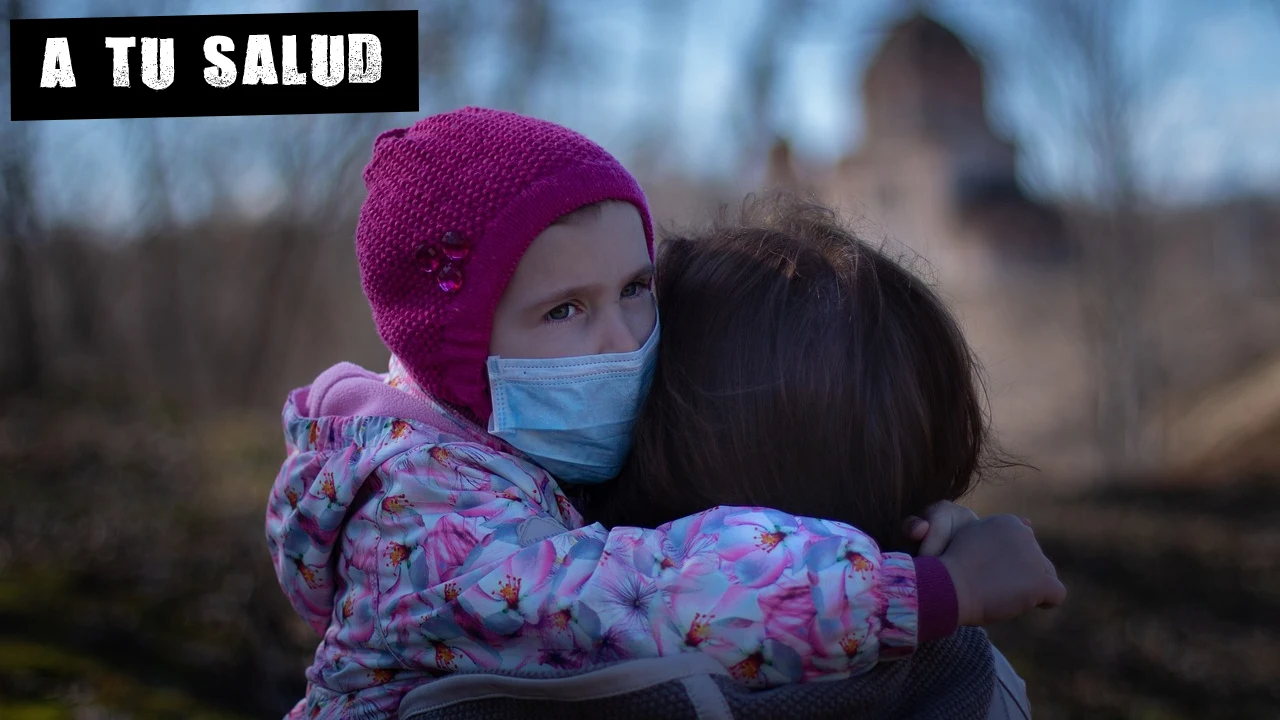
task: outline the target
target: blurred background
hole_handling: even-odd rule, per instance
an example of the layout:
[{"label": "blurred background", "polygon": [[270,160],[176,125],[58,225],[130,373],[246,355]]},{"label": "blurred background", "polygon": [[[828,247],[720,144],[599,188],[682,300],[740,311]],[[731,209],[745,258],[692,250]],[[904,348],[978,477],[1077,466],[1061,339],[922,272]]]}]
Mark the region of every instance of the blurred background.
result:
[{"label": "blurred background", "polygon": [[[0,717],[13,718],[279,717],[300,695],[315,636],[291,614],[270,570],[263,529],[264,500],[284,451],[278,415],[286,393],[340,359],[382,370],[387,360],[360,292],[352,244],[370,145],[376,132],[466,104],[530,112],[581,131],[613,151],[641,178],[662,226],[698,222],[749,192],[780,184],[816,193],[850,214],[866,238],[903,252],[953,303],[984,365],[993,423],[1004,447],[1036,468],[985,485],[971,501],[978,510],[1027,514],[1072,592],[1068,605],[991,631],[1026,681],[1038,718],[1280,718],[1280,3],[1273,0],[897,0],[431,0],[427,2],[2,1],[7,18],[418,8],[422,102],[420,113],[5,123],[0,151]],[[8,27],[0,82],[8,99]]]}]

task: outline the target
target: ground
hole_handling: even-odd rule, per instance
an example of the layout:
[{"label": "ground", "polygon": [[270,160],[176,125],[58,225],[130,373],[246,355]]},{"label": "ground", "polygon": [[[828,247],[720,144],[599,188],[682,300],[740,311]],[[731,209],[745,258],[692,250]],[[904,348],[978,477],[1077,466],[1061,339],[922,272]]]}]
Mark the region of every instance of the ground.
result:
[{"label": "ground", "polygon": [[[0,423],[0,467],[4,468],[5,492],[0,494],[0,716],[7,718],[277,718],[301,695],[303,670],[316,639],[291,613],[274,581],[263,538],[263,503],[284,446],[270,414],[197,421],[162,406],[144,416],[106,400],[92,404],[43,399],[40,403],[8,403]],[[1069,588],[1068,604],[991,630],[992,637],[1026,680],[1037,718],[1280,718],[1280,489],[1280,476],[1209,484],[1117,480],[1080,490],[1035,477],[987,489],[974,502],[980,511],[1014,511],[1029,517]]]},{"label": "ground", "polygon": [[1065,498],[1042,493],[1012,494],[1000,504],[1032,518],[1045,551],[1055,562],[1070,594],[1065,607],[1040,613],[991,631],[993,639],[1028,683],[1036,718],[1127,718],[1161,720],[1204,718],[1280,718],[1280,509],[1280,477],[1259,477],[1201,487],[1136,481]]}]

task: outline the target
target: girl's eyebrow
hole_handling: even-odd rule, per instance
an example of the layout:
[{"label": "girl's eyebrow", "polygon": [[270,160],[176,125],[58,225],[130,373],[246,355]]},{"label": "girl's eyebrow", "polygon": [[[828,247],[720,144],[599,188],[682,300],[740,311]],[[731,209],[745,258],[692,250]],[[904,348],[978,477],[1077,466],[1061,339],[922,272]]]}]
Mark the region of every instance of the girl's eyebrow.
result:
[{"label": "girl's eyebrow", "polygon": [[[581,285],[559,289],[545,295],[538,301],[531,303],[531,307],[537,307],[558,302],[569,297],[589,294],[595,292],[599,292],[603,287],[603,283],[590,283]],[[647,262],[629,276],[632,280],[647,275],[651,275],[655,272],[654,263]]]},{"label": "girl's eyebrow", "polygon": [[560,289],[546,295],[537,301],[531,304],[531,307],[538,307],[558,302],[569,297],[589,294],[600,290],[602,286],[600,283],[593,283]]},{"label": "girl's eyebrow", "polygon": [[645,275],[652,275],[655,271],[655,265],[651,262],[647,262],[642,267],[632,274],[632,277],[639,277]]}]

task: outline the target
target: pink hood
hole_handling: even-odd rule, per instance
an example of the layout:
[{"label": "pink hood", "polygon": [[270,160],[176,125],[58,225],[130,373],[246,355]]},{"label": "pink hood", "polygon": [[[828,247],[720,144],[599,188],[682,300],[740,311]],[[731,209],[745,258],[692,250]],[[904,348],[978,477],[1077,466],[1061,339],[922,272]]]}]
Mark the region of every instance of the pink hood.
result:
[{"label": "pink hood", "polygon": [[[320,374],[312,384],[291,392],[283,410],[287,458],[276,481],[267,512],[267,534],[279,579],[294,609],[320,634],[329,626],[339,585],[336,566],[342,558],[362,551],[359,535],[340,544],[338,539],[351,511],[360,505],[359,496],[380,491],[376,468],[406,450],[406,443],[395,441],[410,434],[409,422],[419,444],[425,435],[435,443],[476,443],[501,451],[501,442],[443,408],[388,384],[385,377],[350,363],[339,363]],[[318,462],[318,457],[337,455],[343,461]]]}]

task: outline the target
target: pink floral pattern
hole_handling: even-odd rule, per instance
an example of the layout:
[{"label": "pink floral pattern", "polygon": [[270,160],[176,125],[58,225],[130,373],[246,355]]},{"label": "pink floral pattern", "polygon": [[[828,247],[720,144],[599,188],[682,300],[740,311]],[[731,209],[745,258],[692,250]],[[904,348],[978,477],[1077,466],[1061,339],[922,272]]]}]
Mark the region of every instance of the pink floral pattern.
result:
[{"label": "pink floral pattern", "polygon": [[[577,667],[596,662],[697,651],[710,654],[744,681],[765,686],[858,674],[882,660],[911,652],[916,642],[917,607],[913,561],[905,554],[882,553],[868,536],[843,523],[795,517],[770,509],[720,507],[652,529],[587,526],[546,471],[505,451],[499,441],[463,424],[443,429],[391,417],[305,417],[296,390],[282,411],[288,454],[270,494],[266,530],[279,582],[297,612],[323,637],[307,674],[308,692],[289,717],[393,717],[405,692],[439,674],[464,669]],[[393,364],[390,383],[412,392]]]}]

